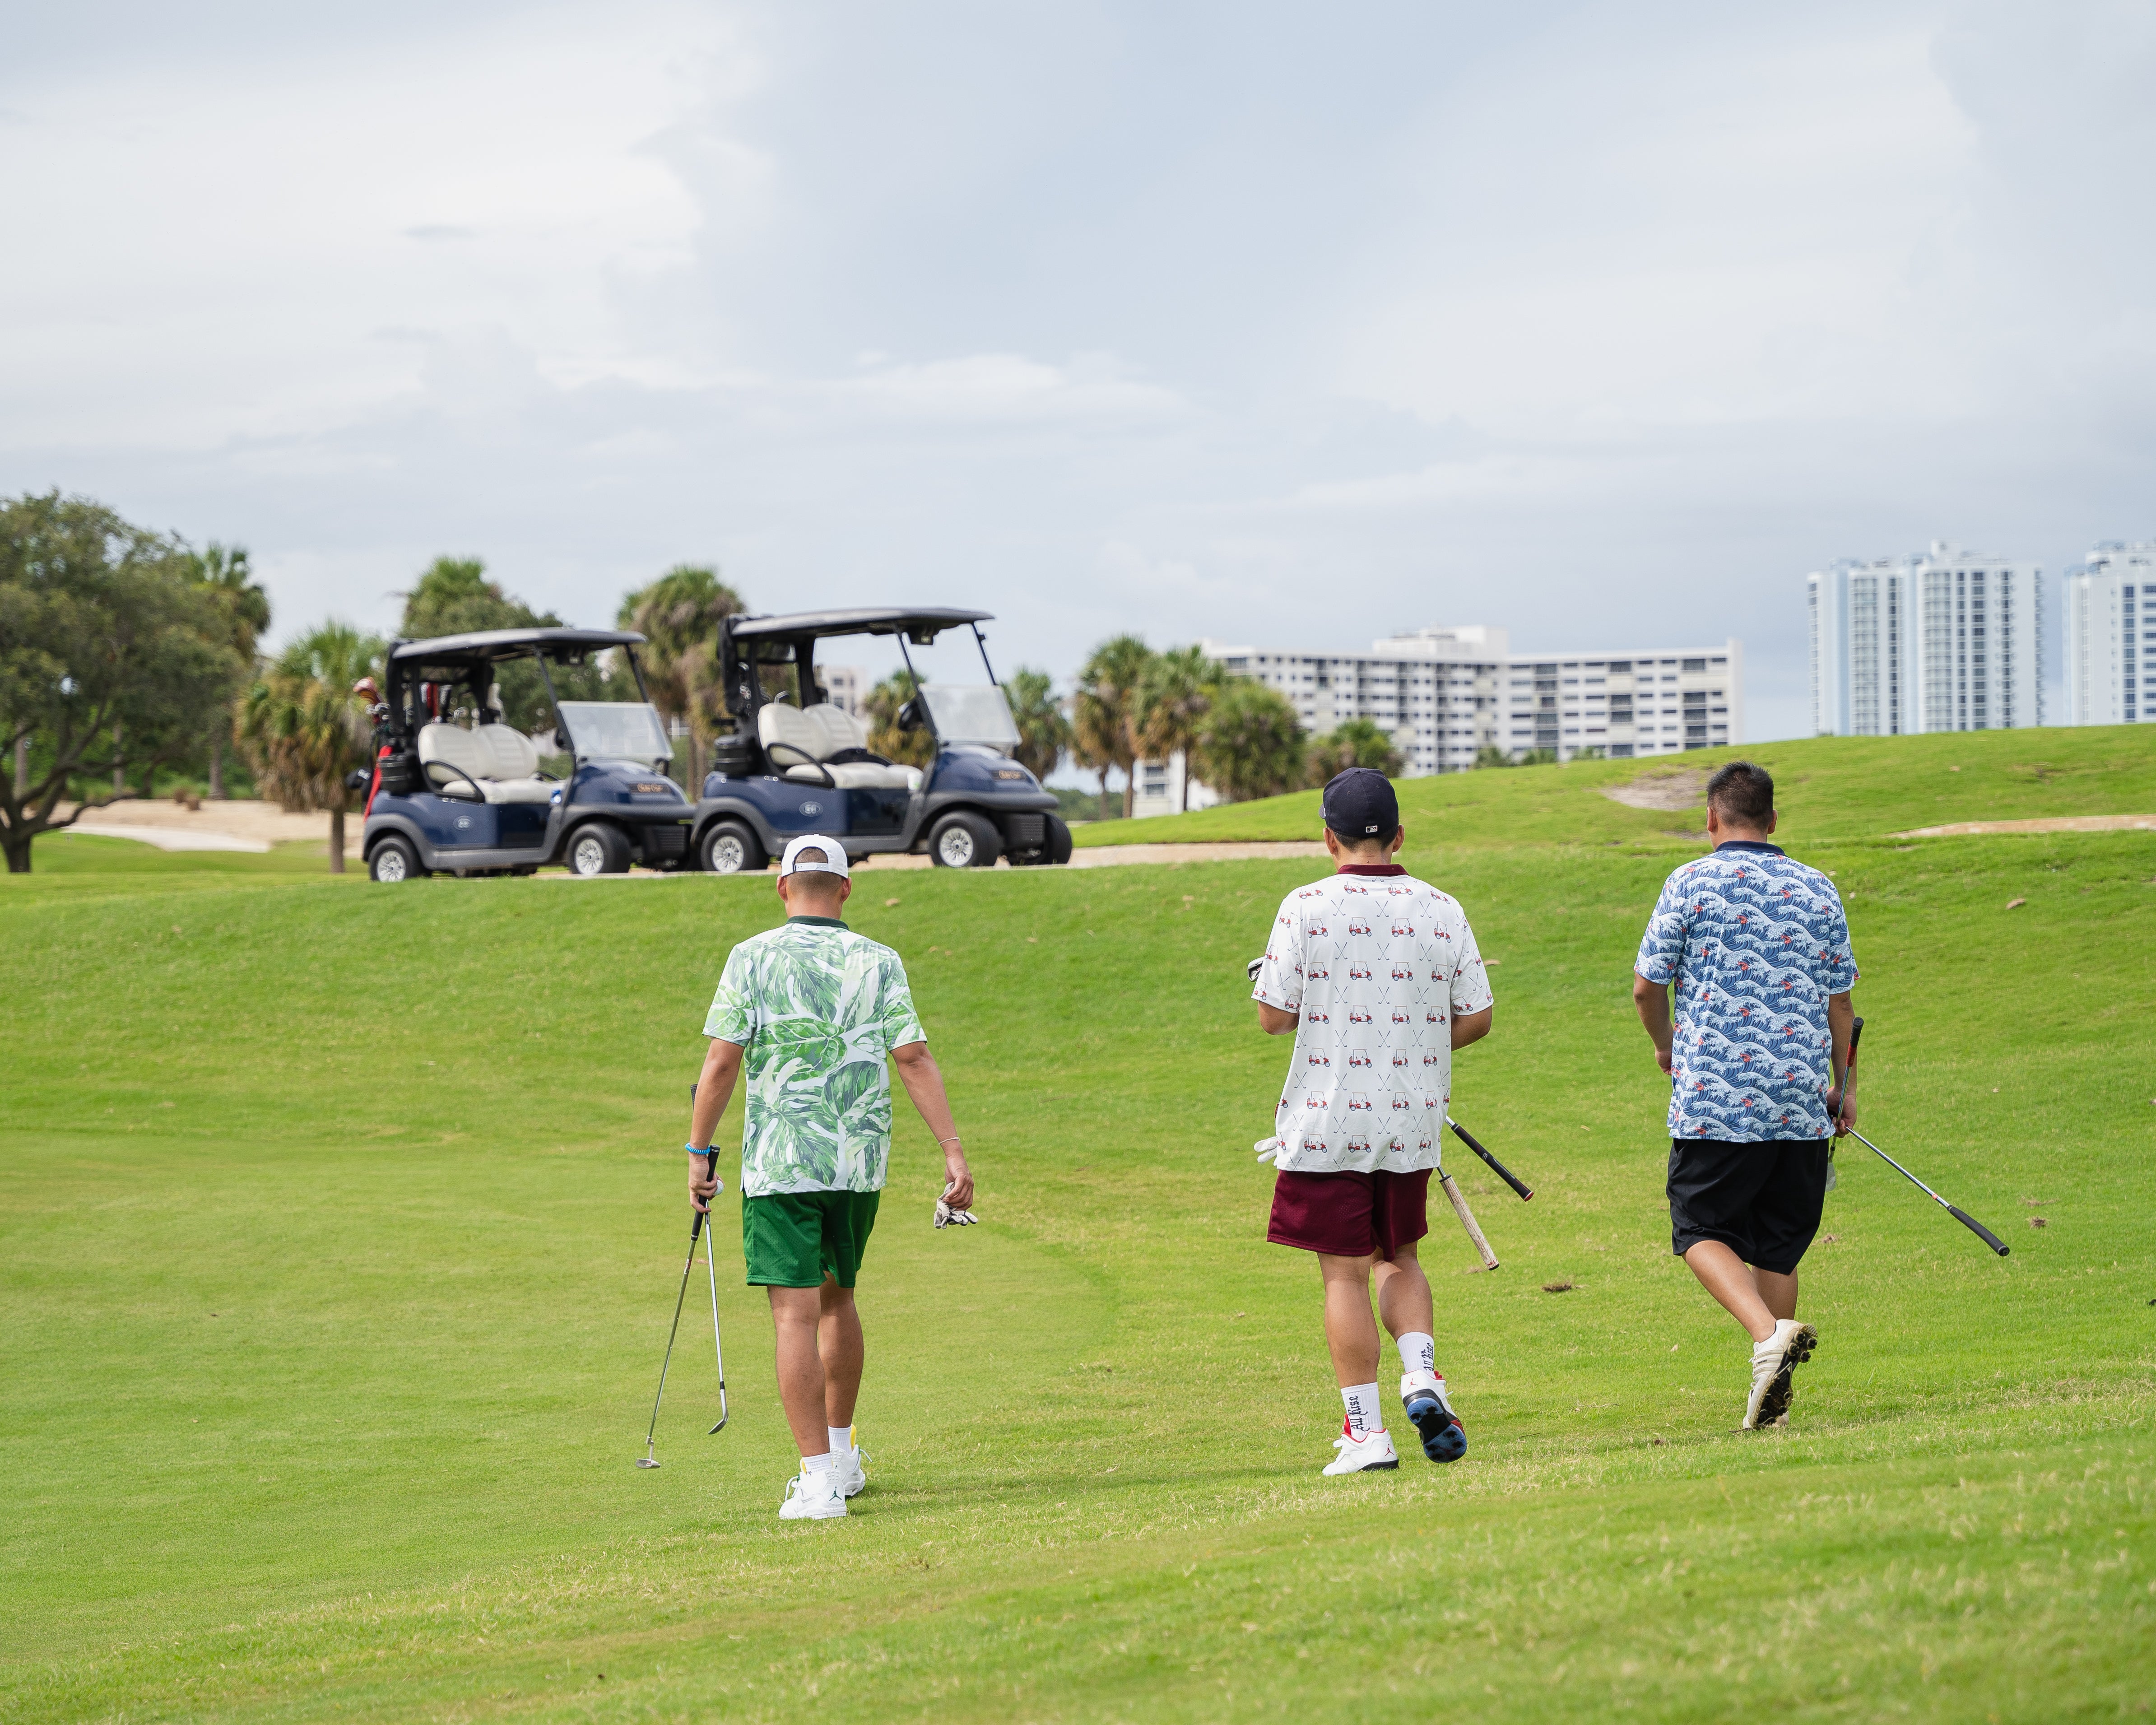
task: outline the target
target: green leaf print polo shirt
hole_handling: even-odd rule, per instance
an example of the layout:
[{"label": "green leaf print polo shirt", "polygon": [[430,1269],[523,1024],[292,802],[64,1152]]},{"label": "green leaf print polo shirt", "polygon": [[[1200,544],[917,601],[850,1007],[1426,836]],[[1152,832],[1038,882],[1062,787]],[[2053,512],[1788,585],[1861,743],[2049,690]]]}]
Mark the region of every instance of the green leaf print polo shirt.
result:
[{"label": "green leaf print polo shirt", "polygon": [[892,1115],[887,1060],[893,1048],[923,1040],[901,960],[895,952],[829,918],[800,916],[737,945],[729,954],[704,1028],[706,1035],[742,1045],[747,1094],[742,1179],[744,1196],[829,1190],[876,1192],[885,1186]]}]

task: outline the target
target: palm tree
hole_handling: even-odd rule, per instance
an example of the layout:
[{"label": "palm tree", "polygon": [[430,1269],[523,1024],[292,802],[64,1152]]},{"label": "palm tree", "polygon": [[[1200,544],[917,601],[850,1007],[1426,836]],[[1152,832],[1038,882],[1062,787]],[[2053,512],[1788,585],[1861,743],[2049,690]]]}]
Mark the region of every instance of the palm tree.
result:
[{"label": "palm tree", "polygon": [[[254,670],[259,639],[268,629],[272,612],[265,590],[253,580],[249,555],[245,547],[211,541],[199,552],[188,554],[191,577],[211,592],[230,630],[230,643],[248,672]],[[232,732],[235,715],[228,703],[211,730],[208,788],[213,799],[226,798],[223,772],[224,747]]]},{"label": "palm tree", "polygon": [[1073,754],[1081,764],[1099,775],[1102,814],[1107,811],[1107,773],[1113,768],[1125,773],[1124,819],[1134,814],[1136,764],[1141,752],[1133,720],[1138,690],[1154,654],[1140,637],[1124,634],[1096,646],[1081,670],[1073,699]]},{"label": "palm tree", "polygon": [[1398,777],[1404,767],[1404,758],[1392,736],[1368,718],[1348,719],[1309,746],[1308,777],[1312,784],[1322,785],[1340,773],[1356,767],[1373,768],[1391,778]]},{"label": "palm tree", "polygon": [[898,764],[926,768],[933,761],[935,748],[932,735],[923,726],[901,730],[898,721],[899,712],[917,691],[917,684],[911,673],[901,670],[876,683],[863,698],[862,706],[868,718],[870,750]]},{"label": "palm tree", "polygon": [[1165,762],[1178,752],[1184,756],[1185,767],[1181,783],[1181,807],[1186,812],[1192,773],[1189,757],[1199,731],[1224,677],[1224,670],[1198,646],[1164,651],[1152,657],[1139,682],[1133,704],[1134,726],[1143,758]]},{"label": "palm tree", "polygon": [[380,639],[332,620],[319,626],[289,645],[248,690],[240,708],[239,733],[262,790],[289,812],[330,812],[329,871],[345,872],[345,816],[352,794],[344,783],[347,773],[372,763],[372,749],[367,721],[351,689],[361,677],[382,675],[384,645]]},{"label": "palm tree", "polygon": [[653,702],[670,718],[682,720],[688,730],[690,788],[702,786],[706,747],[727,720],[725,694],[716,659],[717,634],[722,620],[745,610],[741,595],[720,580],[716,568],[680,564],[648,586],[627,595],[619,608],[619,626],[644,634],[649,643],[640,655]]},{"label": "palm tree", "polygon": [[1054,773],[1070,744],[1071,726],[1054,694],[1050,674],[1036,669],[1019,667],[1005,680],[1004,688],[1021,740],[1014,757],[1043,781]]},{"label": "palm tree", "polygon": [[1230,801],[1244,801],[1284,793],[1299,788],[1303,781],[1306,738],[1293,705],[1281,693],[1247,678],[1228,678],[1219,687],[1199,726],[1189,758],[1202,780]]}]

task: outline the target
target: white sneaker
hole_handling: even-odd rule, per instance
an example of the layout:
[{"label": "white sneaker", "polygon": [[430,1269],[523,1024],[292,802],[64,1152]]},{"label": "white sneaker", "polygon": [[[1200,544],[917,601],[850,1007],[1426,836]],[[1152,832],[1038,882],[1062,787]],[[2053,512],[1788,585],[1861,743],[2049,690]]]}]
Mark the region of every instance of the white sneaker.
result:
[{"label": "white sneaker", "polygon": [[1333,1442],[1338,1453],[1334,1461],[1322,1471],[1327,1476],[1342,1476],[1362,1471],[1398,1469],[1399,1459],[1390,1434],[1387,1430],[1367,1430],[1361,1440],[1355,1439],[1343,1421],[1342,1435]]},{"label": "white sneaker", "polygon": [[839,1457],[836,1469],[842,1496],[845,1498],[854,1497],[861,1491],[868,1482],[865,1464],[871,1459],[856,1445]]},{"label": "white sneaker", "polygon": [[1810,1358],[1819,1340],[1814,1327],[1793,1319],[1777,1320],[1773,1335],[1756,1344],[1753,1351],[1753,1383],[1742,1430],[1756,1430],[1772,1425],[1785,1417],[1793,1398],[1793,1379],[1795,1368]]},{"label": "white sneaker", "polygon": [[778,1512],[780,1519],[822,1519],[844,1517],[848,1514],[844,1497],[838,1488],[839,1476],[835,1468],[812,1473],[804,1469],[789,1480]]}]

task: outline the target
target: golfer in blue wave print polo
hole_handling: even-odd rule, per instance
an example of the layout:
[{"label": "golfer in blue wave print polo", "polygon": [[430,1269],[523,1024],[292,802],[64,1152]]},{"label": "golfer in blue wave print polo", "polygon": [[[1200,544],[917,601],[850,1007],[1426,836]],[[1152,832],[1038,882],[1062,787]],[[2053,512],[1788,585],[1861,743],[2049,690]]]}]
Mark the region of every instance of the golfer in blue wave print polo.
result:
[{"label": "golfer in blue wave print polo", "polygon": [[1770,776],[1741,760],[1715,772],[1707,788],[1711,855],[1684,865],[1667,878],[1635,963],[1634,999],[1661,1068],[1671,1076],[1668,1181],[1673,1250],[1753,1338],[1752,1387],[1742,1427],[1756,1430],[1786,1418],[1795,1373],[1818,1343],[1814,1327],[1796,1321],[1799,1262],[1819,1229],[1829,1176],[1829,1139],[1856,1122],[1855,1104],[1843,1084],[1854,1018],[1851,992],[1857,976],[1844,910],[1833,881],[1769,842],[1777,824]]}]

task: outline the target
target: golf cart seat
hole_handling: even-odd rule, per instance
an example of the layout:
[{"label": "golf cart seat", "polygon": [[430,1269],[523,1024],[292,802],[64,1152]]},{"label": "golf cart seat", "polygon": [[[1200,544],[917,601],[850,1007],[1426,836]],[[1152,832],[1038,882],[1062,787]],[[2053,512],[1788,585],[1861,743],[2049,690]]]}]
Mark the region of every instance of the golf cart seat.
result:
[{"label": "golf cart seat", "polygon": [[418,738],[418,755],[429,783],[438,788],[461,776],[490,803],[547,803],[562,788],[557,782],[536,777],[538,754],[530,739],[511,726],[490,723],[469,731],[454,724],[431,722],[421,727]]},{"label": "golf cart seat", "polygon": [[789,780],[850,788],[918,789],[921,776],[919,769],[891,763],[868,751],[866,731],[859,720],[833,704],[819,703],[802,709],[772,701],[757,711],[758,737],[773,764]]}]

